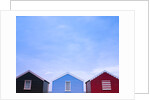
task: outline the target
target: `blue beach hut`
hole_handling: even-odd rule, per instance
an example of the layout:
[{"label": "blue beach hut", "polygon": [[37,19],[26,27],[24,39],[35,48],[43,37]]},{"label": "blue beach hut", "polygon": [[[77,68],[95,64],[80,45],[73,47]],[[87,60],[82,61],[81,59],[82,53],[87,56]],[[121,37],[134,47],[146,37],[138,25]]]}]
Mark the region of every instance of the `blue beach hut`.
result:
[{"label": "blue beach hut", "polygon": [[84,92],[83,89],[83,80],[80,79],[69,73],[67,73],[65,74],[60,77],[56,79],[52,82],[52,93],[83,93]]}]

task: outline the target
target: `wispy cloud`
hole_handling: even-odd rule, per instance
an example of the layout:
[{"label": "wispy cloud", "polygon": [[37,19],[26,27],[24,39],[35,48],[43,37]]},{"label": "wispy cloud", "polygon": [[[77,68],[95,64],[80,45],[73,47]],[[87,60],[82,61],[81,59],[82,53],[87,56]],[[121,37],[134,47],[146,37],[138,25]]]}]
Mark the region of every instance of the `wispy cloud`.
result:
[{"label": "wispy cloud", "polygon": [[45,75],[50,74],[54,73],[53,72],[49,72],[49,71],[45,73]]},{"label": "wispy cloud", "polygon": [[16,55],[17,59],[16,62],[17,66],[16,67],[17,75],[29,69],[51,82],[52,80],[66,72],[69,72],[79,77],[85,81],[91,78],[95,75],[98,74],[104,70],[106,70],[115,75],[119,77],[119,65],[118,67],[119,61],[119,18],[112,16],[55,16],[23,17],[19,16],[21,17],[17,17],[16,22],[17,27],[16,32],[17,37],[16,40],[16,46],[17,50]]},{"label": "wispy cloud", "polygon": [[118,65],[116,66],[109,66],[105,67],[107,66],[98,67],[94,69],[93,69],[91,73],[93,73],[95,75],[100,73],[104,71],[104,70],[109,72],[118,77],[119,77],[119,66]]}]

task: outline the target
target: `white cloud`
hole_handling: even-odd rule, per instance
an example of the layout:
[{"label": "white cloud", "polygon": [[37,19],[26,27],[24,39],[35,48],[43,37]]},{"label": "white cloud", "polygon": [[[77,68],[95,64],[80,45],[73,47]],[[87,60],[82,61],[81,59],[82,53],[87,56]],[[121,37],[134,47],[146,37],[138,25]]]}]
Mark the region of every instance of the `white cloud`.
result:
[{"label": "white cloud", "polygon": [[54,73],[49,71],[45,73],[45,75]]},{"label": "white cloud", "polygon": [[72,71],[70,72],[78,78],[84,80],[82,81],[87,81],[89,79],[90,75],[88,72],[84,71]]},{"label": "white cloud", "polygon": [[94,73],[92,74],[96,75],[104,71],[104,70],[109,72],[118,77],[119,77],[119,66],[112,66],[110,67],[101,67],[93,69],[91,73]]},{"label": "white cloud", "polygon": [[84,91],[86,91],[86,87],[85,82],[87,81],[92,77],[94,76],[90,73],[86,71],[80,71],[82,70],[78,71],[73,71],[69,72],[73,74],[74,76],[75,74],[75,77],[80,79],[84,81],[83,86],[84,84]]}]

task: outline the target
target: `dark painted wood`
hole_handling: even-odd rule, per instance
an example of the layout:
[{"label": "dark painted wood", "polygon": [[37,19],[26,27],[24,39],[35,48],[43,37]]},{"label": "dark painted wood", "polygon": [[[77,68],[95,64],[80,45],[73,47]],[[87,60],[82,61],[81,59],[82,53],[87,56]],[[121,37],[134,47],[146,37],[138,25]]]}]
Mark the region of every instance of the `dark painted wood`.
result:
[{"label": "dark painted wood", "polygon": [[[16,93],[43,93],[43,89],[45,91],[43,88],[43,84],[44,84],[43,80],[40,79],[31,73],[29,72],[20,77],[16,79]],[[24,84],[25,80],[32,80],[31,89],[32,90],[24,90]],[[48,87],[48,83],[46,82],[44,83],[47,84]]]},{"label": "dark painted wood", "polygon": [[48,93],[48,87],[49,83],[48,85],[46,81],[44,81],[43,84],[43,93]]}]

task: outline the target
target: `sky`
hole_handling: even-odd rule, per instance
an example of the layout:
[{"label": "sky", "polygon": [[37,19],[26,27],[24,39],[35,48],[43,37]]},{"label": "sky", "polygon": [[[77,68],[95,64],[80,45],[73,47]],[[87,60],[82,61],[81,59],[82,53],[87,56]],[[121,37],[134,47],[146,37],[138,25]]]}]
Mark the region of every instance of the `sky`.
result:
[{"label": "sky", "polygon": [[119,77],[119,16],[17,16],[16,19],[16,76],[17,76],[28,70],[30,70],[50,82],[49,91],[51,91],[51,84],[53,80],[65,73],[68,72],[84,80],[84,82],[94,77],[100,73],[105,70],[109,72],[118,77]]}]

